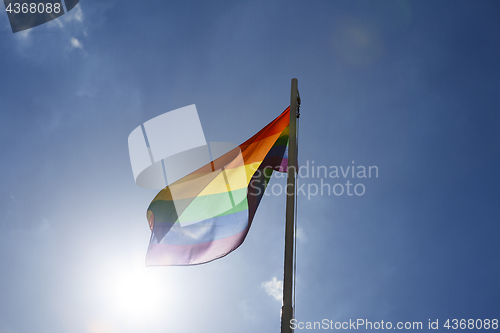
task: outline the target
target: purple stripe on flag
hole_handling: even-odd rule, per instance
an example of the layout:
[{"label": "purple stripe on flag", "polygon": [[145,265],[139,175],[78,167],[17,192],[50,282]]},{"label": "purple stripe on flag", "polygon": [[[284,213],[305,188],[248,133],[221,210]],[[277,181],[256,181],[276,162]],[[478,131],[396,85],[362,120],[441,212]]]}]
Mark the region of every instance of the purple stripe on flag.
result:
[{"label": "purple stripe on flag", "polygon": [[287,172],[288,162],[288,158],[283,158],[281,164],[278,169],[277,171],[282,172]]},{"label": "purple stripe on flag", "polygon": [[150,244],[147,254],[146,261],[146,266],[172,265],[176,265],[180,266],[185,265],[190,265],[201,264],[223,257],[241,245],[245,238],[248,232],[248,227],[245,230],[237,234],[218,240],[198,244],[182,245],[160,244]]}]

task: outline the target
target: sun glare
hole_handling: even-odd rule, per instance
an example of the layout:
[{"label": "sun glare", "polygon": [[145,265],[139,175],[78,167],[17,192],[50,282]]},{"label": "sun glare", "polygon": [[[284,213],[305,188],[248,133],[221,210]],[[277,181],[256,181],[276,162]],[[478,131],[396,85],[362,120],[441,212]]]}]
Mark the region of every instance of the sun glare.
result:
[{"label": "sun glare", "polygon": [[145,267],[143,259],[139,262],[134,261],[128,265],[124,265],[111,267],[107,267],[109,270],[106,275],[106,280],[101,285],[102,291],[101,298],[103,301],[104,310],[114,317],[120,319],[121,323],[125,321],[131,325],[147,322],[156,319],[166,308],[173,295],[167,289],[167,282],[161,275],[161,271]]},{"label": "sun glare", "polygon": [[147,317],[152,310],[158,308],[162,295],[160,288],[161,285],[155,275],[144,267],[138,267],[118,273],[116,279],[116,284],[112,287],[114,302],[117,309],[131,317],[138,317],[142,318]]}]

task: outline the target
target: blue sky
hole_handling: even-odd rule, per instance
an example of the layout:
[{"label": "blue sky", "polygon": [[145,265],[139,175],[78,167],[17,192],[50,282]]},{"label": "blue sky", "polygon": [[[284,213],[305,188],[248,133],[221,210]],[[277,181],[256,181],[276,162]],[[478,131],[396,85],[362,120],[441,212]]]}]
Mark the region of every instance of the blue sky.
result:
[{"label": "blue sky", "polygon": [[[500,311],[499,179],[500,161],[500,64],[499,3],[495,1],[217,1],[170,2],[92,1],[81,0],[79,6],[61,18],[23,33],[11,34],[6,14],[0,14],[0,146],[2,157],[0,168],[0,333],[12,333],[245,332],[279,332],[281,302],[268,293],[263,283],[282,278],[285,197],[265,196],[244,245],[224,258],[202,266],[143,268],[149,236],[145,210],[157,192],[135,186],[128,154],[127,137],[139,124],[165,112],[195,103],[208,141],[244,142],[289,105],[290,79],[297,77],[302,101],[300,124],[300,163],[330,166],[378,166],[378,179],[324,179],[328,184],[362,182],[367,191],[361,196],[299,196],[297,266],[296,318],[300,321],[365,319],[375,322],[424,322],[451,319],[498,319]],[[320,183],[320,179],[302,179],[304,186]]]}]

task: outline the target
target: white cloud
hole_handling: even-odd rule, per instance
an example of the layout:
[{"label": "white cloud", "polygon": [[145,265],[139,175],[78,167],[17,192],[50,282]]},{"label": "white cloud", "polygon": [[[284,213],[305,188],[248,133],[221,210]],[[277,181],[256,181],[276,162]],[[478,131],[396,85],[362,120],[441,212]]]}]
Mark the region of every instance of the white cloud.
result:
[{"label": "white cloud", "polygon": [[265,290],[267,294],[271,296],[278,301],[282,301],[283,286],[283,282],[275,277],[274,277],[269,281],[264,282],[260,285]]},{"label": "white cloud", "polygon": [[64,24],[74,21],[81,23],[83,22],[84,18],[83,11],[81,10],[81,6],[78,5],[73,9],[69,12],[68,11],[65,15],[61,16],[54,20],[48,22],[47,25],[52,27],[53,26],[57,26],[61,28],[62,28],[66,25]]},{"label": "white cloud", "polygon": [[62,29],[64,25],[62,24],[64,23],[62,23],[60,18],[56,19],[50,21],[46,23],[48,27],[58,26],[58,27]]},{"label": "white cloud", "polygon": [[83,22],[84,14],[83,16],[83,11],[81,10],[81,6],[77,5],[77,6],[65,15],[63,16],[63,20],[66,22],[75,21],[79,22]]},{"label": "white cloud", "polygon": [[78,48],[83,49],[83,46],[80,41],[76,38],[72,37],[70,41],[71,44],[73,48]]},{"label": "white cloud", "polygon": [[32,30],[30,29],[26,29],[28,30],[25,30],[15,33],[15,36],[18,37],[18,40],[24,40],[24,41],[28,39]]},{"label": "white cloud", "polygon": [[297,228],[296,237],[298,241],[302,243],[306,243],[308,240],[308,239],[303,228]]}]

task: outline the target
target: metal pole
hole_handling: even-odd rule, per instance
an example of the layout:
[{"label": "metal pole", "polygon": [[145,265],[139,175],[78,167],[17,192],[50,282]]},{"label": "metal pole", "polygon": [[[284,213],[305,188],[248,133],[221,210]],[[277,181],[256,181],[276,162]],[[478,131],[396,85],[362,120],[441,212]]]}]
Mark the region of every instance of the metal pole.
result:
[{"label": "metal pole", "polygon": [[290,322],[293,319],[294,311],[292,303],[293,281],[293,273],[294,233],[295,193],[295,177],[297,170],[296,159],[296,118],[297,112],[298,82],[296,78],[293,78],[291,84],[290,114],[289,133],[288,159],[287,180],[286,215],[285,238],[284,272],[283,289],[283,300],[281,324],[281,333],[292,333]]}]

